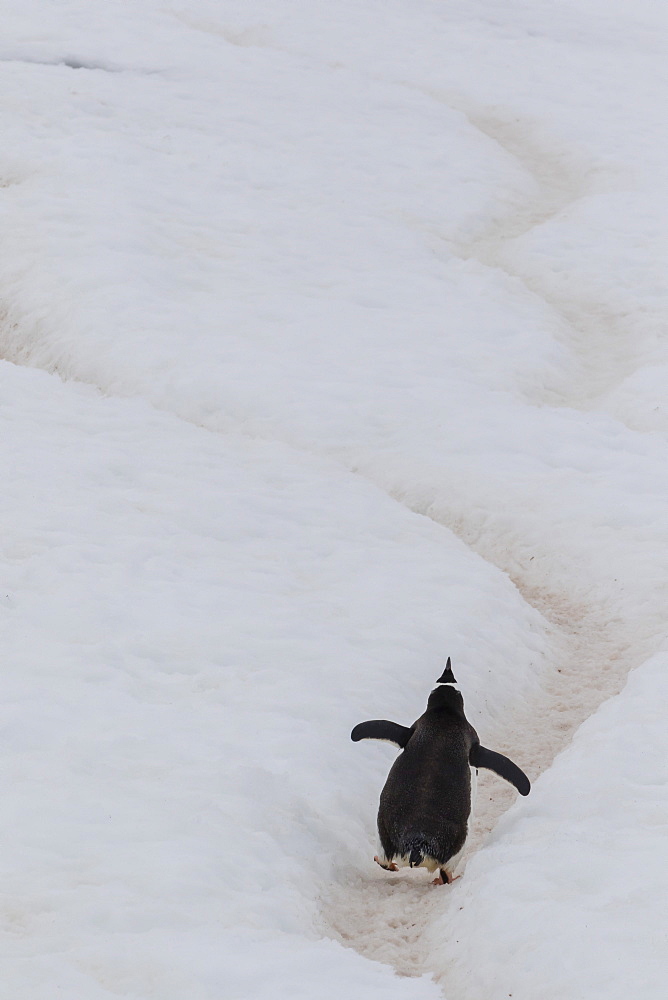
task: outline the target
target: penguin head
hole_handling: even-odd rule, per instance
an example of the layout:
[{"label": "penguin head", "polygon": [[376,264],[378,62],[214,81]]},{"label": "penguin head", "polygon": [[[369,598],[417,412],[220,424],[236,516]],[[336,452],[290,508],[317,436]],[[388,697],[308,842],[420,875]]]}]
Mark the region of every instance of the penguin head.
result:
[{"label": "penguin head", "polygon": [[461,693],[454,685],[448,684],[443,685],[439,684],[429,695],[427,706],[427,710],[444,709],[456,715],[463,716],[464,712],[464,701]]}]

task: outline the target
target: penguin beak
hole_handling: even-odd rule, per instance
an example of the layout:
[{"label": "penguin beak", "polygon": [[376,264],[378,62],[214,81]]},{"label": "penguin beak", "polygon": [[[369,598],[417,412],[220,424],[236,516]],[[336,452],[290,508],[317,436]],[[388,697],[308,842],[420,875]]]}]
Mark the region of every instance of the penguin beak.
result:
[{"label": "penguin beak", "polygon": [[441,684],[446,683],[456,683],[456,680],[452,671],[451,664],[451,659],[452,658],[448,657],[445,668],[442,675],[438,680],[437,683]]}]

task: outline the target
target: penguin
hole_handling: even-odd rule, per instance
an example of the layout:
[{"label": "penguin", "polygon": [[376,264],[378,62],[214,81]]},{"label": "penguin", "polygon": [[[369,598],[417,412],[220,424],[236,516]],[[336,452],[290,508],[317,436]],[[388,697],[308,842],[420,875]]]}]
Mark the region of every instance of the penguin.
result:
[{"label": "penguin", "polygon": [[392,743],[402,750],[391,769],[381,794],[377,821],[380,849],[374,860],[385,870],[397,871],[399,867],[425,867],[430,873],[439,872],[432,884],[450,884],[467,839],[478,768],[490,769],[512,784],[523,797],[530,793],[530,781],[522,770],[507,757],[483,747],[474,728],[466,719],[463,700],[448,658],[444,671],[429,696],[426,711],[410,728],[385,720],[376,720],[359,723],[352,731],[351,740],[375,739]]}]

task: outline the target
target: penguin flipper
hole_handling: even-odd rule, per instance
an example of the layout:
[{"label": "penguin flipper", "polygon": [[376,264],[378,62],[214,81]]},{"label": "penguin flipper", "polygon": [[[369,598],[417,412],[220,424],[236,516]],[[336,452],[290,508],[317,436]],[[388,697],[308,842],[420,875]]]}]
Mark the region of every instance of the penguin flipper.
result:
[{"label": "penguin flipper", "polygon": [[521,795],[525,796],[529,794],[531,786],[528,778],[524,772],[508,758],[503,755],[476,744],[471,750],[469,759],[471,766],[492,770],[515,787]]},{"label": "penguin flipper", "polygon": [[404,750],[414,730],[386,720],[374,720],[361,723],[354,727],[351,733],[351,739],[355,742],[365,739],[373,739],[390,742]]}]

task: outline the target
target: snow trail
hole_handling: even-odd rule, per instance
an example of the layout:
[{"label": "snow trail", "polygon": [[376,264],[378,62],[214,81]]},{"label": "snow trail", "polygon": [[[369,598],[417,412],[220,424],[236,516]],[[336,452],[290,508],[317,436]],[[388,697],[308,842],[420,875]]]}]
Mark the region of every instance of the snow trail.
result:
[{"label": "snow trail", "polygon": [[[522,559],[514,556],[506,538],[490,543],[462,510],[450,512],[407,499],[405,490],[390,490],[397,501],[457,534],[468,546],[508,575],[526,602],[543,616],[552,641],[552,666],[542,696],[528,713],[516,715],[494,743],[494,748],[517,760],[534,781],[570,742],[577,728],[605,702],[620,691],[630,670],[642,663],[660,645],[649,629],[639,640],[636,622],[623,619],[616,608],[574,602],[567,594],[553,591],[549,579],[538,581],[535,572],[517,571]],[[501,270],[550,307],[561,322],[561,337],[579,361],[580,378],[560,393],[544,389],[542,403],[588,410],[634,368],[633,336],[623,317],[599,299],[576,291],[566,297],[555,293],[541,276],[528,275],[511,251],[514,242],[567,210],[591,190],[592,167],[574,164],[572,155],[544,147],[528,123],[500,109],[474,108],[460,97],[423,91],[464,113],[471,124],[513,156],[536,182],[537,194],[490,223],[475,238],[453,244],[460,258]],[[391,964],[401,976],[419,976],[431,972],[427,927],[436,913],[458,906],[458,884],[442,889],[430,886],[424,872],[383,873],[371,863],[367,872],[345,872],[323,904],[324,925],[342,942],[369,958]],[[480,773],[472,834],[462,863],[484,844],[486,836],[517,797],[514,789],[486,771]],[[441,966],[447,968],[448,941],[442,942]],[[374,474],[369,477],[382,486]]]},{"label": "snow trail", "polygon": [[528,292],[542,300],[559,320],[558,336],[578,360],[579,378],[557,391],[553,389],[546,393],[545,403],[587,410],[632,373],[637,365],[637,339],[628,324],[626,314],[615,309],[583,285],[563,291],[553,287],[549,267],[538,273],[530,273],[523,265],[522,255],[514,252],[514,245],[533,230],[557,218],[594,190],[594,182],[605,176],[602,169],[582,161],[570,151],[548,146],[535,125],[502,109],[473,107],[464,99],[431,94],[464,114],[471,125],[488,137],[519,163],[536,182],[537,195],[490,222],[476,237],[454,245],[459,256],[502,271],[522,284]]},{"label": "snow trail", "polygon": [[534,193],[497,214],[476,234],[463,239],[443,232],[438,234],[462,260],[500,271],[545,305],[555,319],[555,336],[573,354],[577,371],[559,386],[541,387],[541,396],[531,395],[529,403],[592,410],[602,398],[636,370],[638,362],[638,335],[629,325],[627,311],[615,308],[582,279],[564,289],[548,265],[531,271],[531,251],[521,250],[521,241],[535,230],[567,214],[582,199],[601,188],[606,189],[617,180],[610,169],[588,161],[582,155],[547,138],[538,123],[516,114],[509,108],[477,105],[461,93],[447,92],[401,80],[401,86],[421,93],[463,115],[472,127],[489,139],[522,168],[534,184]]},{"label": "snow trail", "polygon": [[[633,623],[620,620],[613,609],[578,605],[544,587],[532,586],[517,576],[512,579],[526,601],[543,615],[552,641],[552,667],[542,695],[527,712],[514,714],[507,729],[495,739],[493,748],[515,759],[534,780],[551,765],[555,757],[569,744],[575,731],[602,703],[620,691],[629,671],[644,661],[657,644],[648,635],[646,643],[639,643]],[[400,975],[419,976],[431,971],[425,931],[435,914],[458,905],[458,883],[443,889],[431,886],[424,872],[404,872],[389,876],[373,865],[371,858],[367,872],[345,872],[323,904],[324,925],[344,944],[354,948],[368,958],[391,964]],[[517,797],[515,790],[489,772],[480,772],[472,833],[463,863],[484,844],[486,836]],[[447,967],[448,942],[442,942],[441,963]],[[369,806],[375,812],[376,802]]]}]

